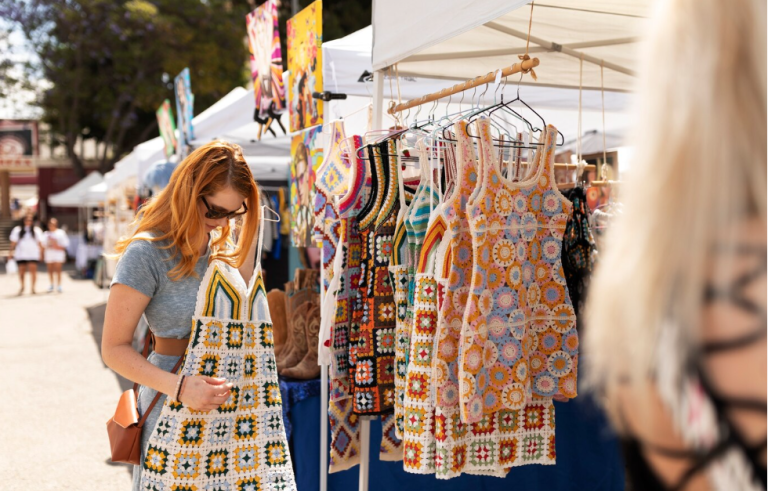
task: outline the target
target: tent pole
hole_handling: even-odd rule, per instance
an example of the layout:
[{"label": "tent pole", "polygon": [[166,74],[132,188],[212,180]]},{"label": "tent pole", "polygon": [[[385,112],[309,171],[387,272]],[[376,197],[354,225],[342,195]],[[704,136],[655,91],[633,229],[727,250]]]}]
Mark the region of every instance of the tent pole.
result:
[{"label": "tent pole", "polygon": [[597,65],[601,65],[615,71],[632,76],[636,76],[636,72],[620,65],[602,60],[601,59],[562,45],[533,36],[531,36],[527,33],[513,29],[492,21],[483,25],[500,32],[522,39],[526,39],[533,43],[543,47],[549,51],[560,52],[567,55],[584,60]]},{"label": "tent pole", "polygon": [[[320,363],[321,373],[321,400],[320,423],[320,482],[319,491],[327,491],[328,461],[328,454],[329,450],[328,443],[328,423],[327,416],[329,395],[328,382],[328,366],[322,362]],[[325,316],[334,314],[323,311],[325,297],[328,293],[325,289],[324,283],[322,279],[325,273],[324,268],[325,260],[323,247],[321,249],[321,258],[320,265],[321,277],[320,286],[321,290],[320,301],[320,317],[322,320]]]}]

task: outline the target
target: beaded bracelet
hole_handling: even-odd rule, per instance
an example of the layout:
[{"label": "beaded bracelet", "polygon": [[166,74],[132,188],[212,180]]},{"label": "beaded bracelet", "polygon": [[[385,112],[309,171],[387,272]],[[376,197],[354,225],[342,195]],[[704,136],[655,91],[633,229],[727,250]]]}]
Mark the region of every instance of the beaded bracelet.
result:
[{"label": "beaded bracelet", "polygon": [[180,375],[177,384],[176,388],[174,392],[174,396],[173,400],[177,402],[181,402],[179,401],[180,393],[182,388],[185,375]]}]

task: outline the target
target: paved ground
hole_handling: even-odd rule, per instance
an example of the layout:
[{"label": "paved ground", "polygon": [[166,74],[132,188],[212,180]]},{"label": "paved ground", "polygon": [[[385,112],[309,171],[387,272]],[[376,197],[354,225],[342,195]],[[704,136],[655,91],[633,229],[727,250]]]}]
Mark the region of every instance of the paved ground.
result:
[{"label": "paved ground", "polygon": [[[130,489],[130,470],[127,465],[109,465],[109,450],[105,424],[114,411],[124,381],[120,381],[101,361],[99,348],[106,290],[99,290],[91,280],[73,280],[66,273],[63,282],[64,293],[15,296],[19,285],[17,276],[0,274],[0,364],[5,370],[0,412],[0,486],[4,491],[53,490],[105,491]],[[38,292],[48,287],[47,275],[40,275],[37,287]]]}]

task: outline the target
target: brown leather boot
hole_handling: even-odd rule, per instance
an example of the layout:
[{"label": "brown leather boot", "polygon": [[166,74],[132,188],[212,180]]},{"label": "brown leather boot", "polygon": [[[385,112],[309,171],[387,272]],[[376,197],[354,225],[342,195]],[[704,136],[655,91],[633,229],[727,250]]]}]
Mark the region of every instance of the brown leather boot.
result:
[{"label": "brown leather boot", "polygon": [[306,354],[300,362],[294,367],[285,369],[281,374],[285,376],[298,379],[313,379],[319,377],[321,368],[318,364],[318,343],[320,324],[320,306],[314,303],[307,313],[306,334],[307,345],[308,349]]},{"label": "brown leather boot", "polygon": [[282,349],[274,352],[277,364],[279,367],[295,348],[294,344],[292,324],[291,308],[290,299],[294,292],[293,282],[287,282],[285,285],[285,293],[283,311],[285,312],[286,322],[286,338],[285,343]]},{"label": "brown leather boot", "polygon": [[293,344],[293,349],[284,357],[277,364],[278,373],[282,374],[285,369],[294,367],[306,356],[307,350],[307,342],[305,333],[307,321],[307,315],[313,304],[310,302],[303,302],[298,308],[288,312],[292,334]]},{"label": "brown leather boot", "polygon": [[286,296],[285,292],[277,289],[273,289],[267,295],[268,305],[272,322],[274,349],[276,358],[286,346],[288,334],[286,312]]}]

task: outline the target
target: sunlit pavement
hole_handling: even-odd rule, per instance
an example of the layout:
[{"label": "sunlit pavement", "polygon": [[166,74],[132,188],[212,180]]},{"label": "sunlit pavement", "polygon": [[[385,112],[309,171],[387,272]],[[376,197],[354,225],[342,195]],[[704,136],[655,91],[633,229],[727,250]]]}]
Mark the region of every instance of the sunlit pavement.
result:
[{"label": "sunlit pavement", "polygon": [[57,490],[130,490],[130,469],[126,465],[108,465],[109,449],[105,423],[114,411],[121,389],[117,378],[101,361],[98,345],[107,291],[98,289],[91,280],[73,280],[65,273],[63,280],[63,293],[45,293],[48,286],[47,274],[38,278],[36,295],[30,295],[28,284],[24,296],[16,297],[19,286],[17,275],[0,274],[0,363],[5,370],[0,411],[0,486],[4,491]]}]

